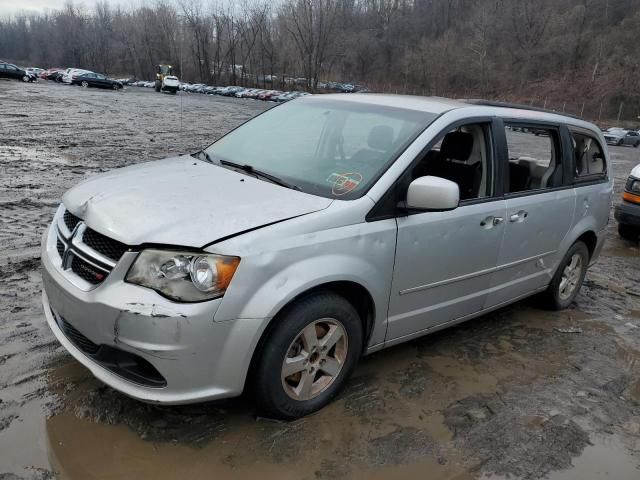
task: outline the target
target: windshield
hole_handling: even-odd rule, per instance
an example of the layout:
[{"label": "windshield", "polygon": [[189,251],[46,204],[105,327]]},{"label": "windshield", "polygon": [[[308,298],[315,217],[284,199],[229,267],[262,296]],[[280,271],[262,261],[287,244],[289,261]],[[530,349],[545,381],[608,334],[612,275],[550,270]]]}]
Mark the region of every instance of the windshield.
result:
[{"label": "windshield", "polygon": [[361,103],[315,98],[311,100],[298,100],[276,107],[249,121],[216,142],[205,150],[213,162],[224,161],[240,165],[249,165],[255,170],[275,176],[305,192],[330,198],[349,199],[357,198],[364,194],[401,152],[435,119],[436,115],[432,113]]}]

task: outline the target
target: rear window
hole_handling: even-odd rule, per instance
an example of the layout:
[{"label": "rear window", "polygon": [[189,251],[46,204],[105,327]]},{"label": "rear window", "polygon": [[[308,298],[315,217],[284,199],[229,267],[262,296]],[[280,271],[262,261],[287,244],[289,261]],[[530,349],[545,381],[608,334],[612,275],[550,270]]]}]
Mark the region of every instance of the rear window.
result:
[{"label": "rear window", "polygon": [[560,166],[560,159],[559,142],[557,130],[541,126],[524,125],[507,123],[505,132],[507,143],[509,159],[509,182],[508,193],[515,193],[552,188],[560,185],[562,181],[562,174]]},{"label": "rear window", "polygon": [[582,132],[572,131],[572,134],[575,171],[575,178],[581,178],[599,176],[604,176],[606,172],[606,167],[604,153],[602,148],[597,140],[592,136]]}]

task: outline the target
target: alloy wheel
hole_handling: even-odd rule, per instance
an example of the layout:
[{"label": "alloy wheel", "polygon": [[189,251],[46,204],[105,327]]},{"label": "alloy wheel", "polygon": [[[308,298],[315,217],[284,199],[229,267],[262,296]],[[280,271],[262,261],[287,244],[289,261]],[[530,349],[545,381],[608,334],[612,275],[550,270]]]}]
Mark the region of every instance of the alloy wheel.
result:
[{"label": "alloy wheel", "polygon": [[338,377],[344,365],[348,350],[348,339],[346,331],[341,322],[332,318],[323,318],[309,324],[301,330],[290,345],[283,361],[281,371],[281,378],[283,387],[288,396],[296,400],[303,401],[315,398],[328,388]]},{"label": "alloy wheel", "polygon": [[559,292],[558,294],[561,300],[568,300],[574,292],[579,284],[582,273],[583,257],[578,253],[574,253],[569,263],[564,268],[559,287]]}]

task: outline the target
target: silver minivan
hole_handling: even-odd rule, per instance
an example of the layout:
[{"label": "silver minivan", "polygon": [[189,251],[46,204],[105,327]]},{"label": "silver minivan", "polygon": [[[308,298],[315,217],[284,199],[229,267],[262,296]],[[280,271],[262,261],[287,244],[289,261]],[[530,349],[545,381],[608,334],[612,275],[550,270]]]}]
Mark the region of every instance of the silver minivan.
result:
[{"label": "silver minivan", "polygon": [[361,356],[470,319],[537,293],[551,308],[566,308],[575,299],[588,267],[596,261],[603,244],[612,195],[610,164],[603,136],[593,124],[557,114],[501,104],[403,96],[362,94],[309,96],[275,107],[252,119],[198,153],[123,168],[91,178],[68,191],[42,241],[44,311],[52,331],[65,348],[103,382],[128,395],[150,403],[179,404],[236,396],[249,388],[262,414],[290,420],[326,406],[344,384]]}]

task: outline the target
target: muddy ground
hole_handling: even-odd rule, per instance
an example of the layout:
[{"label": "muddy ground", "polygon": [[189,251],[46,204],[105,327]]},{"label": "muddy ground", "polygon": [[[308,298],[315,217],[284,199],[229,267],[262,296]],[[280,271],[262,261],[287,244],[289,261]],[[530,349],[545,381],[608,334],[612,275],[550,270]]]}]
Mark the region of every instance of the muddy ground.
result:
[{"label": "muddy ground", "polygon": [[[129,399],[98,382],[60,347],[46,325],[40,302],[39,240],[65,190],[89,175],[136,162],[196,150],[241,121],[269,107],[261,102],[184,94],[175,97],[133,87],[121,92],[89,90],[47,83],[27,84],[1,81],[0,86],[0,376],[0,479],[226,478],[331,479],[408,478],[489,479],[640,479],[640,260],[638,245],[619,239],[611,220],[608,243],[600,261],[589,273],[576,303],[568,311],[553,313],[536,308],[535,298],[448,330],[363,358],[344,392],[330,407],[297,422],[279,423],[254,417],[249,398],[184,407],[153,407]],[[612,147],[618,194],[631,167],[640,161],[639,149]]]}]

